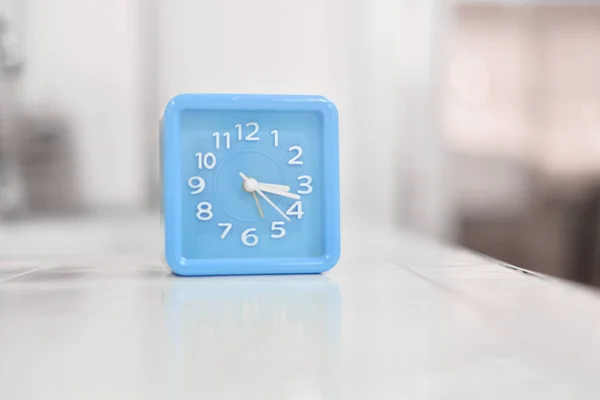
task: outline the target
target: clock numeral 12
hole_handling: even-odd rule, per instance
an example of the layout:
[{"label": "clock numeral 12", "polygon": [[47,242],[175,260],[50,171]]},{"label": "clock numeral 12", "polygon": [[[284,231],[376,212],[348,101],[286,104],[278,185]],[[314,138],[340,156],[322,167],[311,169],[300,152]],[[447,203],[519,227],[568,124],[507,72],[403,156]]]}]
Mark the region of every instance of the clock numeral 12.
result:
[{"label": "clock numeral 12", "polygon": [[235,127],[238,131],[238,140],[255,141],[259,141],[260,139],[259,137],[255,137],[259,130],[259,124],[255,122],[250,122],[245,124],[245,127],[251,127],[253,128],[252,132],[247,135],[243,139],[243,129],[241,124],[239,124],[235,125]]}]

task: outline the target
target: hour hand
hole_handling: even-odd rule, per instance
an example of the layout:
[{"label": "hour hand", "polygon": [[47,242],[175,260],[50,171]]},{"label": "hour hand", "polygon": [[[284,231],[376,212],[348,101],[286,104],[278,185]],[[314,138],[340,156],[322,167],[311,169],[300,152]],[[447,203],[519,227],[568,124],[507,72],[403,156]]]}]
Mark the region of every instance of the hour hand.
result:
[{"label": "hour hand", "polygon": [[287,191],[279,189],[274,185],[268,184],[258,183],[258,188],[264,192],[266,192],[281,196],[286,197],[297,200],[301,199],[301,196],[297,194]]}]

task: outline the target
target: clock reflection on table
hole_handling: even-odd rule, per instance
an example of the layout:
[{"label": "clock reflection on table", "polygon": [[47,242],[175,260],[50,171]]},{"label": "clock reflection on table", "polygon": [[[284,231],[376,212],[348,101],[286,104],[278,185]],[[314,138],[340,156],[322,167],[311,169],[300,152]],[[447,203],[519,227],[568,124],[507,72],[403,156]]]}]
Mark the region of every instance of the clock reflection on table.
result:
[{"label": "clock reflection on table", "polygon": [[[324,275],[295,275],[291,276],[271,276],[195,278],[183,280],[175,278],[170,282],[167,300],[169,385],[173,398],[188,393],[201,393],[208,397],[226,394],[232,398],[247,398],[250,393],[252,398],[285,398],[291,394],[299,398],[331,398],[335,390],[335,368],[340,331],[340,294],[337,285]],[[258,395],[268,387],[268,393]]]}]

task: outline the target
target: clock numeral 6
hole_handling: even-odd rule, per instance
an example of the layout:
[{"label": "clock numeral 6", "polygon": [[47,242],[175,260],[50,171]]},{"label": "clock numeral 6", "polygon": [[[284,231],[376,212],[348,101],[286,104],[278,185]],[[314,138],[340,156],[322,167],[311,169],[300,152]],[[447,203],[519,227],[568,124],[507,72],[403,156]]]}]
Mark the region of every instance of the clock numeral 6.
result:
[{"label": "clock numeral 6", "polygon": [[198,168],[202,170],[204,166],[207,169],[212,169],[215,167],[216,163],[216,156],[212,153],[206,153],[203,157],[203,153],[196,153],[195,156],[197,157],[198,161]]},{"label": "clock numeral 6", "polygon": [[197,211],[196,216],[199,220],[203,221],[207,221],[211,219],[212,219],[213,215],[212,208],[212,204],[208,202],[200,202],[197,206]]},{"label": "clock numeral 6", "polygon": [[302,202],[300,201],[295,201],[290,208],[286,211],[286,215],[294,216],[298,216],[296,217],[301,220],[304,213],[302,210]]},{"label": "clock numeral 6", "polygon": [[189,178],[188,183],[189,187],[193,189],[195,189],[190,193],[193,194],[198,194],[202,192],[205,188],[206,184],[203,178],[199,176],[196,176]]},{"label": "clock numeral 6", "polygon": [[283,227],[285,222],[281,221],[273,221],[271,226],[271,230],[273,231],[277,231],[279,233],[275,234],[271,234],[271,238],[278,239],[284,237],[286,233],[286,231]]},{"label": "clock numeral 6", "polygon": [[289,165],[302,165],[304,161],[298,161],[301,156],[303,152],[302,148],[299,146],[291,146],[288,150],[291,152],[295,151],[297,154],[291,158],[288,162]]},{"label": "clock numeral 6", "polygon": [[241,236],[241,240],[243,244],[247,246],[252,247],[257,245],[259,240],[258,236],[252,233],[256,231],[256,228],[250,228],[243,231],[243,232]]},{"label": "clock numeral 6", "polygon": [[311,185],[310,185],[312,181],[312,177],[307,175],[302,175],[297,178],[298,181],[305,180],[307,181],[304,183],[299,183],[299,186],[302,187],[307,188],[304,190],[298,190],[297,193],[300,194],[308,194],[312,193],[313,189]]}]

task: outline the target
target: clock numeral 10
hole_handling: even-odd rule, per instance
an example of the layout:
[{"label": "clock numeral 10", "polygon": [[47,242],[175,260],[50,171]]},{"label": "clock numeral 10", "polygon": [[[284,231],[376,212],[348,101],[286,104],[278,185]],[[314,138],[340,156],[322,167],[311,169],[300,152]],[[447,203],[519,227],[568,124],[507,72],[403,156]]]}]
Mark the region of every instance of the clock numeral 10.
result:
[{"label": "clock numeral 10", "polygon": [[195,156],[197,157],[198,161],[198,167],[199,169],[203,169],[203,167],[207,169],[212,169],[215,167],[216,163],[216,157],[212,152],[211,154],[210,152],[203,155],[203,153],[196,153]]}]

